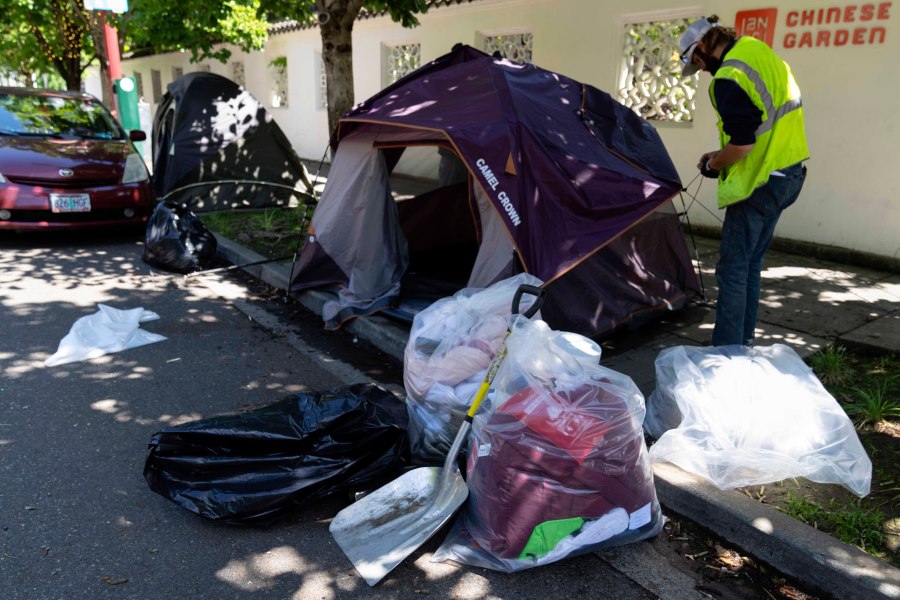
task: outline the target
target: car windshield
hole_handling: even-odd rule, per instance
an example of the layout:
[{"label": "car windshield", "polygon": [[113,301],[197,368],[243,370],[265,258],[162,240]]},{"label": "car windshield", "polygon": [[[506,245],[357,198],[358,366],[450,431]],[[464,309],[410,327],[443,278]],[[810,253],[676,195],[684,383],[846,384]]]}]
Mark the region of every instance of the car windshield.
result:
[{"label": "car windshield", "polygon": [[34,95],[0,94],[0,135],[12,135],[42,137],[103,139],[124,139],[125,133],[102,104],[93,99]]}]

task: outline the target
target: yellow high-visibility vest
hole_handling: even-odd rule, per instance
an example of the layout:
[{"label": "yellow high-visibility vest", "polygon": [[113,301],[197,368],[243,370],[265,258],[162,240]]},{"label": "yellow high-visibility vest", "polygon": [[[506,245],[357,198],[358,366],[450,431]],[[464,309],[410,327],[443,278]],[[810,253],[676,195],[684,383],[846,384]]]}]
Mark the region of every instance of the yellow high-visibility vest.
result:
[{"label": "yellow high-visibility vest", "polygon": [[806,140],[800,91],[788,65],[762,41],[746,36],[738,39],[717,71],[709,88],[710,98],[719,118],[717,124],[723,149],[730,138],[724,131],[722,119],[712,90],[717,79],[727,79],[736,82],[762,113],[762,123],[756,131],[755,145],[749,154],[720,173],[718,189],[718,207],[722,208],[745,199],[756,189],[767,182],[772,172],[795,164],[810,157]]}]

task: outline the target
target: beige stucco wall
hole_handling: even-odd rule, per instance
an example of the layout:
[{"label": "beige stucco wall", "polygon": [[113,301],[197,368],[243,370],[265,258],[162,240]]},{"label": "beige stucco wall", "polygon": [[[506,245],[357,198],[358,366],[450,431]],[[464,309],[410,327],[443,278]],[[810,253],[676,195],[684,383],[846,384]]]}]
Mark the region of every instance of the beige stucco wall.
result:
[{"label": "beige stucco wall", "polygon": [[[894,172],[900,155],[898,117],[900,12],[891,2],[857,3],[793,1],[778,3],[773,48],[791,65],[802,91],[810,149],[809,176],[799,202],[784,214],[775,235],[900,259],[900,201]],[[406,30],[386,17],[359,21],[354,28],[354,90],[359,102],[382,88],[382,44],[420,43],[423,62],[445,53],[457,42],[476,45],[476,32],[489,33],[528,31],[534,35],[533,60],[539,66],[559,72],[613,93],[623,44],[623,23],[634,20],[651,20],[719,14],[724,25],[733,25],[737,11],[771,8],[769,0],[716,1],[701,5],[683,5],[667,0],[478,0],[472,3],[436,9],[420,17],[421,27]],[[264,52],[234,54],[245,62],[246,86],[258,99],[270,104],[267,62],[278,56],[287,56],[289,68],[289,107],[272,109],[272,114],[302,157],[319,161],[328,144],[327,113],[317,107],[318,67],[314,58],[321,45],[318,29],[271,36]],[[717,145],[715,118],[706,94],[709,76],[702,74],[693,124],[656,124],[685,185],[695,180],[697,157]],[[856,22],[789,27],[786,18],[790,11],[872,5],[872,20],[859,21],[863,8],[855,10]],[[161,69],[164,86],[171,81],[171,65],[177,63],[187,72],[193,69],[184,53],[123,61],[125,75],[141,70],[148,95],[151,68]],[[829,31],[832,43],[836,29],[848,30],[849,42],[842,46],[784,47],[786,33]],[[689,213],[693,223],[717,226],[723,214],[715,208],[714,185],[707,179]],[[853,29],[865,28],[864,40],[873,26],[885,28],[884,43],[853,45]],[[212,63],[212,71],[229,76],[230,66]],[[689,186],[690,193],[697,190],[699,179]]]}]

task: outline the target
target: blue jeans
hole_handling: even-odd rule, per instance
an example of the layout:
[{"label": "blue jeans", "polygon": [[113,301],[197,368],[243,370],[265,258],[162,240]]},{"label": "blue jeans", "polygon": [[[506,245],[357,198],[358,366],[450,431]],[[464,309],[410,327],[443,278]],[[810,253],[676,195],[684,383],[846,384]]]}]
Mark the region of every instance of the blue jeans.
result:
[{"label": "blue jeans", "polygon": [[719,289],[716,307],[716,320],[711,344],[717,346],[742,344],[748,346],[753,344],[759,301],[762,260],[771,242],[776,224],[783,210],[796,201],[806,176],[806,167],[800,164],[781,170],[785,177],[772,176],[765,185],[755,190],[747,199],[727,207],[722,232],[720,247],[720,258],[716,267],[716,277]]}]

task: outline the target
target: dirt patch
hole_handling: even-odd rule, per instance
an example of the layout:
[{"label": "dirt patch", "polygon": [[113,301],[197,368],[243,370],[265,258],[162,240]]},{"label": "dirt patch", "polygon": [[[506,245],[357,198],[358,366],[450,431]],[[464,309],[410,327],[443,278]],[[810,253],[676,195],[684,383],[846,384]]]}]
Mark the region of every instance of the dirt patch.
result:
[{"label": "dirt patch", "polygon": [[891,422],[883,422],[863,427],[857,432],[873,464],[871,493],[860,499],[842,486],[816,483],[800,478],[787,480],[764,486],[741,488],[742,492],[752,499],[768,505],[828,534],[843,540],[896,567],[900,567],[900,478],[900,426]]},{"label": "dirt patch", "polygon": [[667,513],[668,520],[661,534],[651,542],[661,554],[668,556],[670,564],[679,570],[692,575],[699,583],[695,589],[706,597],[727,600],[758,598],[798,600],[819,600],[818,596],[749,556],[740,552],[696,523]]}]

